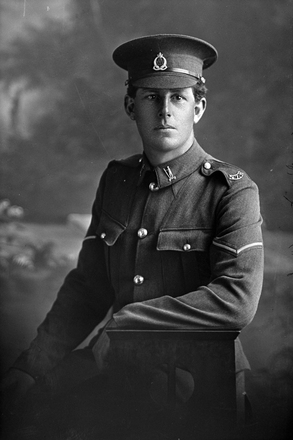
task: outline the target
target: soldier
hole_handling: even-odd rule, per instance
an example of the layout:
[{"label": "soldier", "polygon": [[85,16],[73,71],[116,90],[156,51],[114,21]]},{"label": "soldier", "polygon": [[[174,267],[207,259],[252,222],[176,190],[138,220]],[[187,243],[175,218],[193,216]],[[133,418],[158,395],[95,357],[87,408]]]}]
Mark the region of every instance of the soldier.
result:
[{"label": "soldier", "polygon": [[[263,250],[258,190],[254,182],[239,168],[216,159],[202,149],[194,137],[194,127],[200,120],[206,108],[206,90],[203,72],[217,60],[217,51],[211,44],[193,37],[180,35],[154,35],[136,39],[123,44],[114,51],[113,58],[117,65],[128,72],[125,112],[135,122],[142,141],[143,152],[123,160],[110,162],[101,179],[93,206],[91,223],[83,243],[76,268],[69,273],[52,308],[38,330],[38,335],[16,361],[4,381],[6,386],[14,384],[22,394],[41,379],[53,387],[60,384],[60,377],[79,376],[82,369],[84,378],[96,375],[103,364],[103,357],[109,346],[105,330],[87,349],[70,354],[103,319],[112,306],[113,314],[107,326],[122,329],[241,329],[251,322],[256,311],[262,287],[263,269]],[[238,338],[236,344],[236,361],[237,373],[249,367]],[[82,359],[86,359],[87,368],[77,369],[78,374],[69,376]]]}]

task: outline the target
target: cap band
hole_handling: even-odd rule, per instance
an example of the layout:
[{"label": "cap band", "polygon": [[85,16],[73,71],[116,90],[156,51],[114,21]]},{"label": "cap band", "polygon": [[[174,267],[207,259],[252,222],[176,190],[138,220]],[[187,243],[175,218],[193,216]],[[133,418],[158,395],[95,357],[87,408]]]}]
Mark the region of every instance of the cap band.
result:
[{"label": "cap band", "polygon": [[[189,76],[191,76],[195,78],[199,81],[201,81],[204,85],[205,81],[205,78],[199,74],[190,71],[186,69],[176,68],[168,68],[164,70],[164,73],[172,72],[177,73],[185,74]],[[142,71],[144,72],[140,72],[140,76],[146,77],[150,76],[154,76],[154,74],[149,72],[150,71]],[[135,81],[137,78],[129,76],[129,78],[128,82]]]},{"label": "cap band", "polygon": [[202,78],[201,71],[202,73],[202,61],[193,56],[174,53],[168,53],[164,55],[161,51],[155,57],[151,54],[147,54],[143,57],[138,57],[134,60],[130,61],[128,70],[129,74],[129,81],[135,81],[139,79],[146,78],[151,76],[156,77],[171,74],[169,73],[187,75],[198,80]]},{"label": "cap band", "polygon": [[192,76],[196,78],[203,83],[205,83],[205,78],[202,76],[198,74],[192,72],[188,70],[179,68],[174,68],[170,69],[166,69],[172,72],[181,73],[188,74],[186,75]]}]

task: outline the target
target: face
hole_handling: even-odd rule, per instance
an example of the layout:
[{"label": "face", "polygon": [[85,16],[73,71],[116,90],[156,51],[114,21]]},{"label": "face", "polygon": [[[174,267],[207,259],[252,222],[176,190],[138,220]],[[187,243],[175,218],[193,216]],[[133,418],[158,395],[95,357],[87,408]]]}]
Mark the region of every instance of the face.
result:
[{"label": "face", "polygon": [[174,89],[150,89],[138,88],[135,99],[126,95],[125,102],[125,109],[130,118],[136,121],[137,127],[143,143],[144,150],[151,162],[155,165],[166,162],[174,158],[179,156],[189,149],[193,142],[193,125],[199,121],[205,109],[206,102],[204,98],[196,104],[192,88]]}]

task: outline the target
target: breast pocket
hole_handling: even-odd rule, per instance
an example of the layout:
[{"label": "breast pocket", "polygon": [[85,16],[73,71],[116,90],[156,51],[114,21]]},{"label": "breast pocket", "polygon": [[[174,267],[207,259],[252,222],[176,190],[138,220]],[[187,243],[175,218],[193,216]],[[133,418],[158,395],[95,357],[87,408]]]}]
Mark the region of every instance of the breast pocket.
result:
[{"label": "breast pocket", "polygon": [[164,230],[160,231],[158,238],[157,246],[157,250],[166,250],[184,252],[190,252],[195,251],[202,252],[207,251],[212,241],[212,230],[192,229],[177,229],[175,230]]},{"label": "breast pocket", "polygon": [[[175,273],[174,268],[177,267],[177,276],[181,272],[184,279],[185,291],[189,292],[196,289],[201,285],[206,284],[210,281],[211,272],[210,271],[210,264],[209,251],[213,238],[213,231],[210,229],[189,229],[182,229],[162,230],[159,234],[157,244],[157,251],[166,251],[166,260],[170,259],[172,262],[169,266],[168,270],[169,274],[172,273],[172,265]],[[165,260],[163,256],[161,260]],[[176,282],[174,278],[172,282]]]},{"label": "breast pocket", "polygon": [[120,236],[124,231],[127,227],[125,226],[105,212],[103,212],[101,216],[100,221],[98,227],[96,231],[97,236],[101,238],[107,246],[113,246],[117,241]]}]

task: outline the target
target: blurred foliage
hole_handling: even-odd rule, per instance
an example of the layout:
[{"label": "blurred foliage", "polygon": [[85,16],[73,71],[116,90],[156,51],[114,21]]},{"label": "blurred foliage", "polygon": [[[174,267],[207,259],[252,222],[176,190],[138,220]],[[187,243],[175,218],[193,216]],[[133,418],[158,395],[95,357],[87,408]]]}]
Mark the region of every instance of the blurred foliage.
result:
[{"label": "blurred foliage", "polygon": [[16,272],[23,275],[28,271],[31,272],[51,270],[61,266],[67,266],[71,263],[71,259],[69,255],[58,255],[55,251],[55,245],[54,241],[41,240],[22,223],[20,222],[24,216],[24,212],[23,208],[19,206],[11,205],[8,199],[0,200],[0,276],[10,275]]},{"label": "blurred foliage", "polygon": [[123,110],[125,72],[115,66],[111,59],[111,53],[116,46],[128,39],[151,33],[179,33],[195,35],[213,43],[219,50],[219,62],[206,74],[209,91],[207,113],[196,129],[196,135],[201,145],[214,156],[244,168],[259,185],[262,203],[262,209],[266,224],[271,229],[292,229],[292,180],[287,168],[293,161],[290,156],[291,117],[290,113],[291,99],[289,85],[292,78],[291,36],[292,0],[257,0],[253,1],[227,0],[189,0],[179,3],[174,0],[101,1],[95,0],[69,1],[70,18],[66,20],[43,19],[38,26],[27,26],[26,31],[11,41],[0,54],[1,67],[1,84],[10,98],[10,127],[1,138],[1,177],[0,197],[6,197],[25,207],[29,219],[49,221],[62,219],[71,212],[89,213],[100,175],[109,160],[129,155],[141,150],[140,142],[134,126],[126,117]]}]

